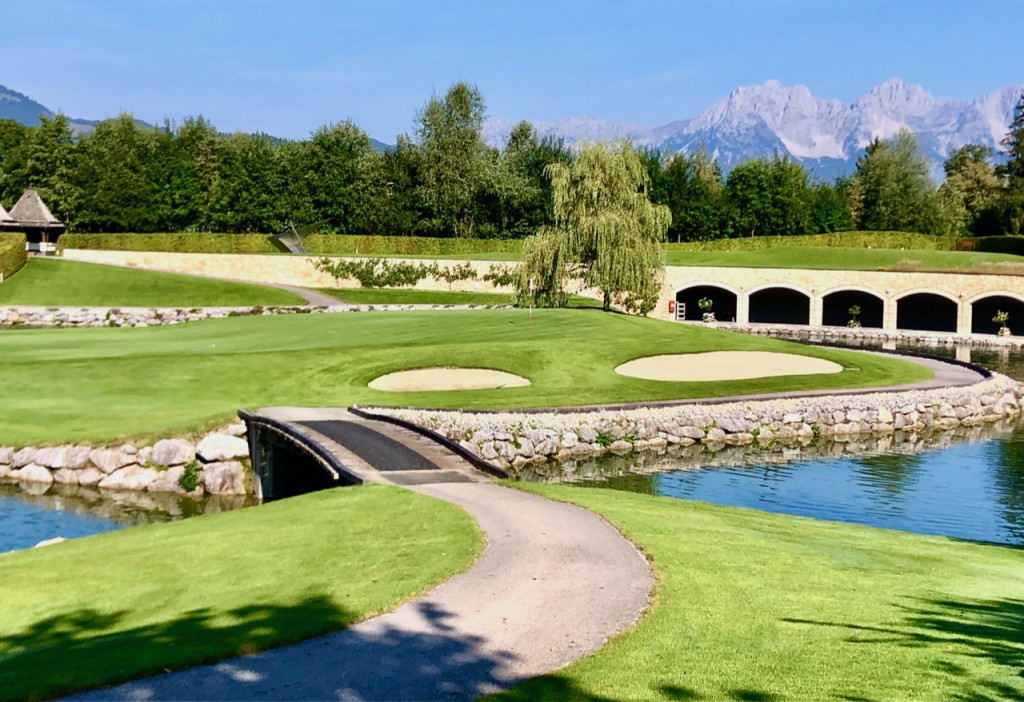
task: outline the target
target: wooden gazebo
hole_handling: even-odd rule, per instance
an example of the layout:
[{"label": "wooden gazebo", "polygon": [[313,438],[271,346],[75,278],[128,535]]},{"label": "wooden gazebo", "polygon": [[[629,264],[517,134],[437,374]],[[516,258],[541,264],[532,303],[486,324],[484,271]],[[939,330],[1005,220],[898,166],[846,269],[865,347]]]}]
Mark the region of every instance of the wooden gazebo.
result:
[{"label": "wooden gazebo", "polygon": [[52,249],[51,245],[65,229],[65,225],[54,216],[36,191],[30,188],[26,190],[8,214],[0,206],[0,230],[11,230],[25,233],[29,248],[43,252]]}]

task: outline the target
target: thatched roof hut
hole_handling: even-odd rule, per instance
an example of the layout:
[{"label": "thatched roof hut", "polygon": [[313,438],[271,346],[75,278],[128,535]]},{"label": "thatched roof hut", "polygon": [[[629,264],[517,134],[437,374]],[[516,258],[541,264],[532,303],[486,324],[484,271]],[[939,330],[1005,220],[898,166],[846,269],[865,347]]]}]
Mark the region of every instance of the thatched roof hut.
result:
[{"label": "thatched roof hut", "polygon": [[64,224],[55,217],[34,189],[27,189],[11,210],[6,221],[0,218],[0,228],[11,229],[24,232],[29,242],[48,242],[52,234],[54,238],[64,231]]},{"label": "thatched roof hut", "polygon": [[7,225],[15,221],[0,204],[0,227]]}]

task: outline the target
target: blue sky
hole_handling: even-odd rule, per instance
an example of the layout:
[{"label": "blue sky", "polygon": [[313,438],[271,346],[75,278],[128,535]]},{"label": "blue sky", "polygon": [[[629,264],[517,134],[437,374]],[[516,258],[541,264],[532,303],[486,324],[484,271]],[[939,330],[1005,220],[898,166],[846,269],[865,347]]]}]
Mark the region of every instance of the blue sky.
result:
[{"label": "blue sky", "polygon": [[151,123],[203,113],[222,131],[260,131],[300,139],[322,125],[349,118],[378,140],[393,142],[395,133],[412,130],[415,113],[433,93],[443,93],[452,82],[463,79],[481,88],[491,118],[549,120],[572,116],[590,116],[654,126],[693,116],[737,86],[774,80],[808,86],[816,96],[850,101],[891,76],[918,83],[938,97],[968,99],[1011,83],[1024,83],[1024,60],[1019,50],[1024,1],[724,0],[717,2],[498,1],[218,0],[0,0],[0,83],[74,117],[98,119],[126,110]]}]

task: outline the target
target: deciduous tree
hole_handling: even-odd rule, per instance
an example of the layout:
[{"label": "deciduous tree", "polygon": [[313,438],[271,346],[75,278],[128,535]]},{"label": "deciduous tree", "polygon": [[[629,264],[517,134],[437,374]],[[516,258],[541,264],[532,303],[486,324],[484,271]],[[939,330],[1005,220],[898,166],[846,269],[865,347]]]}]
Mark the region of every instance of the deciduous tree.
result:
[{"label": "deciduous tree", "polygon": [[586,145],[579,149],[572,164],[554,163],[547,167],[553,190],[554,225],[543,229],[524,243],[524,277],[521,288],[533,280],[543,301],[557,306],[565,303],[567,282],[571,277],[601,291],[606,311],[614,302],[644,314],[652,309],[657,298],[664,261],[661,243],[671,222],[669,207],[653,204],[649,198],[650,179],[645,164],[627,141],[616,145]]}]

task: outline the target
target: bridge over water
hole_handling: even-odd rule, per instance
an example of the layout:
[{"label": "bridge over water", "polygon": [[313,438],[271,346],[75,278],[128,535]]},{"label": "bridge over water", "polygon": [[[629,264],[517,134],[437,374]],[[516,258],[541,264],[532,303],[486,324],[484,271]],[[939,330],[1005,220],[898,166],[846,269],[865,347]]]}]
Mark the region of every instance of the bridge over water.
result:
[{"label": "bridge over water", "polygon": [[256,413],[240,411],[239,415],[247,425],[256,496],[265,500],[279,499],[322,489],[371,482],[387,483],[404,486],[417,486],[442,483],[488,482],[494,477],[506,477],[504,472],[480,460],[441,437],[426,438],[429,430],[410,428],[354,410],[338,408],[267,407]]}]

